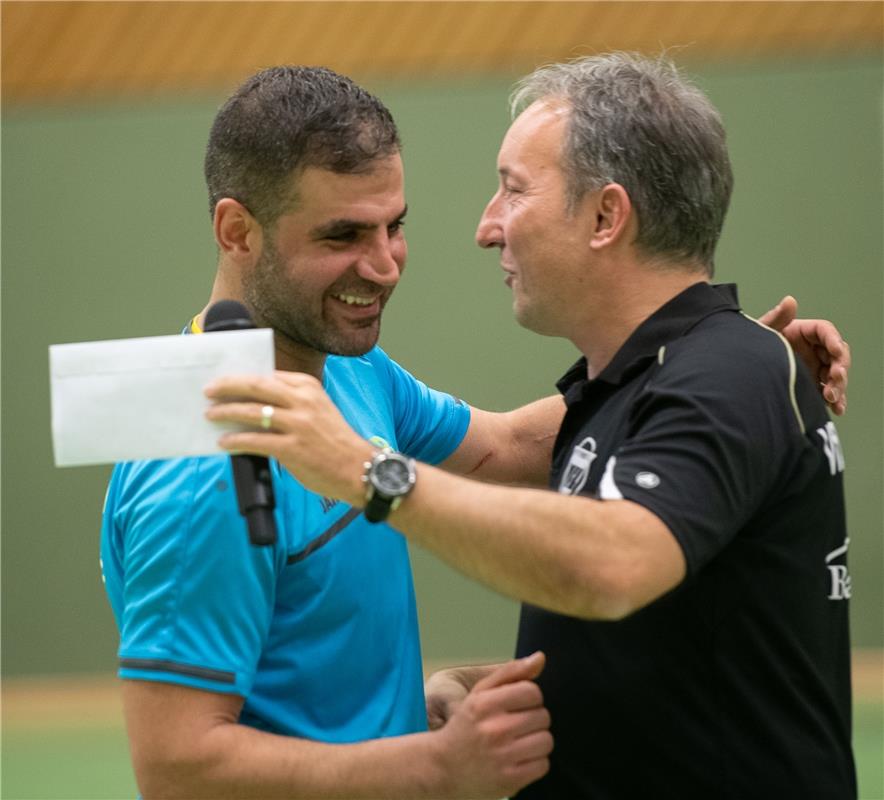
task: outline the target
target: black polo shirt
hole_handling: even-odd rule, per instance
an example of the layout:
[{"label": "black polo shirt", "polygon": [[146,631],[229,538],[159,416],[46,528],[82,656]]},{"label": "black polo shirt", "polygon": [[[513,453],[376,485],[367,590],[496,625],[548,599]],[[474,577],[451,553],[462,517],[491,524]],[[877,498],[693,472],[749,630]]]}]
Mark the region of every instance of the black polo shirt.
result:
[{"label": "black polo shirt", "polygon": [[520,800],[712,798],[838,800],[857,796],[851,745],[847,549],[842,483],[843,459],[836,432],[814,384],[783,338],[740,313],[735,288],[694,284],[640,324],[597,379],[588,380],[583,358],[558,383],[568,407],[555,447],[550,487],[565,493],[638,502],[663,520],[684,551],[688,574],[681,586],[620,622],[584,621],[525,605],[520,622],[518,655],[544,649],[549,662],[539,682],[551,715],[555,744],[550,775],[519,793]]}]

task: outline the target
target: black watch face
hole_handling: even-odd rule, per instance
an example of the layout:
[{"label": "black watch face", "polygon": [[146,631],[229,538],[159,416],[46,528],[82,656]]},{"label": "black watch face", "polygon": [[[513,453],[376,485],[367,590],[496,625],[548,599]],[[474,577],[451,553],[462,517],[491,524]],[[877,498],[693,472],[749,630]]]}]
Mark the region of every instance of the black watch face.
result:
[{"label": "black watch face", "polygon": [[410,484],[410,473],[406,464],[397,459],[386,459],[375,466],[373,477],[373,483],[378,491],[382,494],[390,496],[399,496]]}]

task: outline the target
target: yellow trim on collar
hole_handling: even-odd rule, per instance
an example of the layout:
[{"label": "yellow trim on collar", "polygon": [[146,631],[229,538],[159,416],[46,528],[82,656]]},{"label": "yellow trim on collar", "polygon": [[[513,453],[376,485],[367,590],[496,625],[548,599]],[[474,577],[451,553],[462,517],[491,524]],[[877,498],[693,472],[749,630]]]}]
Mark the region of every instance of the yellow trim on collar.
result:
[{"label": "yellow trim on collar", "polygon": [[190,323],[190,329],[191,333],[196,334],[202,334],[203,331],[199,324],[199,314],[195,315]]}]

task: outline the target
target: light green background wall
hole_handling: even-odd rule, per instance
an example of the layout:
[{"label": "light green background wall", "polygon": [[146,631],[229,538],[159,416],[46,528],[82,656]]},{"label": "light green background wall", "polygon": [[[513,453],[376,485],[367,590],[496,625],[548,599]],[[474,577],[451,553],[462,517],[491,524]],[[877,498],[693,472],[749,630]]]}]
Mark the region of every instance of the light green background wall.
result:
[{"label": "light green background wall", "polygon": [[[117,636],[100,585],[96,540],[107,468],[54,469],[50,442],[47,347],[50,343],[175,332],[206,301],[213,274],[214,252],[201,177],[202,149],[218,98],[141,105],[5,110],[2,133],[3,666],[7,674],[56,673],[113,669]],[[746,310],[760,313],[787,291],[799,296],[803,315],[834,318],[854,349],[849,415],[837,424],[846,450],[855,644],[879,647],[882,643],[882,363],[882,77],[880,63],[867,61],[699,69],[699,80],[722,110],[728,127],[738,185],[718,257],[718,278],[739,281]],[[569,344],[534,336],[515,327],[495,255],[479,252],[471,241],[475,223],[495,183],[494,157],[505,126],[508,80],[477,80],[453,85],[375,85],[402,127],[408,183],[410,268],[386,314],[381,344],[415,374],[482,407],[502,409],[550,392],[553,382],[575,357]],[[420,550],[412,553],[420,602],[425,656],[435,659],[506,656],[513,646],[517,605],[466,581]]]}]

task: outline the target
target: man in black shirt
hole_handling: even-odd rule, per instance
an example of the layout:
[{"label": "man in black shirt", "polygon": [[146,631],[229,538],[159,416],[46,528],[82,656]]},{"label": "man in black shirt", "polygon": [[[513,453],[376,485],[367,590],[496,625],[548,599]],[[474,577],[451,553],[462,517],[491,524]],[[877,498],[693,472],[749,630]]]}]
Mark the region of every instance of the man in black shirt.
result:
[{"label": "man in black shirt", "polygon": [[[712,287],[713,256],[731,194],[732,178],[721,119],[706,97],[666,62],[613,53],[540,69],[523,82],[514,97],[520,113],[503,140],[498,160],[500,186],[483,214],[476,237],[482,246],[499,248],[517,320],[531,331],[570,339],[584,355],[559,383],[568,409],[555,445],[550,491],[491,486],[402,461],[400,476],[371,491],[389,494],[390,524],[474,578],[524,602],[518,652],[546,651],[547,667],[540,679],[556,743],[548,776],[519,793],[519,798],[558,800],[621,798],[843,799],[857,795],[850,738],[847,539],[844,517],[841,447],[813,381],[780,335],[740,313],[734,287]],[[217,406],[210,417],[259,423],[262,402],[275,405],[274,433],[225,436],[224,446],[273,455],[314,490],[363,506],[373,447],[347,429],[314,381],[301,375],[258,383],[230,378],[210,389],[210,397],[251,397],[255,403]]]},{"label": "man in black shirt", "polygon": [[[568,410],[556,444],[551,485],[562,493],[639,504],[664,524],[683,552],[686,575],[677,588],[615,623],[581,619],[525,605],[519,631],[519,654],[544,649],[549,664],[540,681],[552,718],[556,749],[549,777],[525,789],[518,797],[646,797],[656,783],[655,798],[841,798],[855,795],[850,743],[850,692],[845,523],[838,438],[810,380],[797,373],[788,348],[773,334],[740,313],[733,287],[690,286],[645,320],[598,375],[589,380],[583,359],[559,382]],[[629,577],[628,562],[619,567]]]}]

